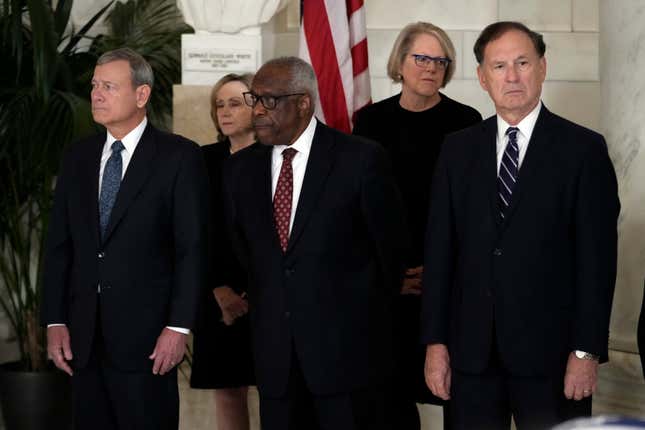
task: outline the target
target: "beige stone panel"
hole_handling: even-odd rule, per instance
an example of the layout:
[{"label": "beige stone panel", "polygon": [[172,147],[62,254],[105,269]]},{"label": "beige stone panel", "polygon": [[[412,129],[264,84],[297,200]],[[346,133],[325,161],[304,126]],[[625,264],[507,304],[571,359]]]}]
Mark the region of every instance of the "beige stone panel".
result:
[{"label": "beige stone panel", "polygon": [[418,409],[420,414],[421,429],[439,429],[443,428],[443,410],[441,406],[434,405],[428,404],[417,404]]},{"label": "beige stone panel", "polygon": [[573,20],[573,31],[578,32],[580,31],[599,32],[599,0],[573,0],[572,6]]},{"label": "beige stone panel", "polygon": [[287,29],[290,31],[298,31],[300,24],[300,0],[289,0],[288,6],[286,8],[286,19]]},{"label": "beige stone panel", "polygon": [[477,67],[477,62],[473,50],[474,45],[480,33],[481,32],[475,32],[469,31],[463,33],[463,79],[477,79],[477,75],[476,71]]},{"label": "beige stone panel", "polygon": [[299,37],[298,33],[264,33],[262,37],[262,46],[263,56],[262,63],[274,58],[282,56],[298,56],[299,42]]},{"label": "beige stone panel", "polygon": [[597,391],[593,398],[593,415],[605,414],[610,415],[619,415],[635,417],[645,417],[645,383],[638,354],[609,350],[609,362],[600,366],[599,371]]},{"label": "beige stone panel", "polygon": [[369,30],[367,34],[368,40],[368,55],[370,75],[372,78],[377,77],[387,77],[387,64],[391,50],[400,30]]},{"label": "beige stone panel", "polygon": [[531,29],[539,31],[571,31],[572,26],[571,13],[572,6],[570,0],[499,0],[499,20],[507,20],[520,21],[527,25]]},{"label": "beige stone panel", "polygon": [[450,82],[446,88],[442,90],[447,96],[467,105],[471,106],[479,111],[483,118],[487,118],[495,113],[494,106],[486,92],[482,89],[477,80],[467,79],[469,80],[454,80]]},{"label": "beige stone panel", "polygon": [[544,83],[542,94],[542,99],[549,110],[569,120],[596,131],[600,131],[600,84],[597,82],[555,82],[549,81]]},{"label": "beige stone panel", "polygon": [[374,103],[382,100],[392,95],[392,84],[389,78],[378,77],[376,78],[372,77],[370,81],[371,89],[372,100]]},{"label": "beige stone panel", "polygon": [[392,0],[365,0],[367,27],[371,29],[399,29],[411,22],[422,21],[428,21],[447,30],[457,30],[470,29],[479,30],[489,23],[497,19],[497,0],[398,0],[393,7]]},{"label": "beige stone panel", "polygon": [[544,33],[544,39],[547,47],[545,56],[547,60],[547,79],[552,80],[575,81],[599,81],[599,44],[598,33]]},{"label": "beige stone panel", "polygon": [[173,85],[173,132],[182,135],[202,145],[213,143],[216,139],[217,134],[210,117],[210,96],[211,86],[205,86]]},{"label": "beige stone panel", "polygon": [[441,27],[446,30],[474,30],[479,31],[492,22],[497,21],[498,15],[498,0],[430,0],[432,1],[421,1],[427,4],[428,15],[424,19],[429,21]]},{"label": "beige stone panel", "polygon": [[409,23],[428,19],[427,11],[429,2],[422,0],[398,0],[394,3],[390,0],[366,0],[364,4],[366,15],[366,27],[369,29],[392,29],[399,30]]},{"label": "beige stone panel", "polygon": [[453,43],[456,53],[455,57],[456,63],[455,72],[452,79],[463,79],[463,59],[464,55],[468,55],[468,51],[464,51],[463,36],[465,32],[459,31],[447,31],[448,35]]}]

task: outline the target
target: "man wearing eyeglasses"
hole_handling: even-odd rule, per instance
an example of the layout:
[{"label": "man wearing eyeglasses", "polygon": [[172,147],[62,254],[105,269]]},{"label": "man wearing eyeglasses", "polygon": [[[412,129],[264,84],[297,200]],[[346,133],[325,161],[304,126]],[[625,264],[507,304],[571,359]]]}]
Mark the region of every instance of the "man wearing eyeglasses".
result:
[{"label": "man wearing eyeglasses", "polygon": [[313,115],[317,89],[316,78],[310,65],[294,56],[271,60],[257,72],[250,91],[244,94],[246,103],[253,107],[253,126],[261,145],[256,145],[233,155],[224,173],[224,187],[228,203],[227,213],[235,247],[249,274],[249,302],[263,429],[389,429],[385,396],[391,373],[391,303],[402,280],[404,247],[401,239],[403,228],[401,201],[383,150],[376,144],[336,131],[318,122]]},{"label": "man wearing eyeglasses", "polygon": [[561,421],[591,414],[591,396],[596,389],[598,364],[607,359],[609,320],[616,273],[618,200],[616,176],[602,136],[551,113],[539,100],[546,73],[545,45],[541,35],[516,22],[498,22],[484,29],[475,44],[479,81],[494,102],[497,114],[477,125],[447,137],[437,165],[428,220],[423,286],[422,340],[427,346],[425,380],[435,395],[451,401],[453,429],[510,429],[512,416],[519,430],[550,428]]}]

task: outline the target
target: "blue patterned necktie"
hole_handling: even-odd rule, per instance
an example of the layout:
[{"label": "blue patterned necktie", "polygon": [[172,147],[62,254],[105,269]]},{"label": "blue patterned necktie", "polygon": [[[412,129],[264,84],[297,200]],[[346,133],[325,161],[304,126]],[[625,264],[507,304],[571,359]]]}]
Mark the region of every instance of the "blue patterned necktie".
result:
[{"label": "blue patterned necktie", "polygon": [[115,202],[120,186],[122,175],[122,161],[121,152],[124,148],[123,143],[119,140],[115,140],[112,145],[112,153],[105,165],[102,180],[99,202],[99,210],[100,220],[101,238],[104,238],[110,217],[111,212]]},{"label": "blue patterned necktie", "polygon": [[509,137],[500,165],[498,177],[498,189],[500,213],[502,220],[505,218],[505,213],[511,202],[512,195],[517,181],[519,170],[519,148],[517,142],[517,132],[520,130],[516,127],[509,127],[505,134]]}]

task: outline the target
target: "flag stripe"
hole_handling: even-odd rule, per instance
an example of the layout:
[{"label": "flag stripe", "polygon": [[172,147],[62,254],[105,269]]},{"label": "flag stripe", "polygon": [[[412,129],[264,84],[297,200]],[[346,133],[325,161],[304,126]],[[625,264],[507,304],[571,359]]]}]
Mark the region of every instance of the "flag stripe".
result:
[{"label": "flag stripe", "polygon": [[344,130],[350,129],[344,91],[338,67],[325,67],[325,64],[337,64],[337,60],[326,8],[322,0],[309,0],[304,3],[303,23],[305,30],[306,42],[308,46],[312,65],[316,73],[319,84],[320,100],[325,117],[328,123],[334,124],[334,127]]},{"label": "flag stripe", "polygon": [[353,72],[354,76],[359,74],[368,68],[367,47],[367,41],[368,40],[364,39],[356,45],[351,48],[352,57],[353,61]]},{"label": "flag stripe", "polygon": [[316,117],[330,126],[349,133],[351,129],[355,112],[371,102],[367,41],[365,26],[365,9],[363,0],[306,0],[301,3],[302,19],[300,34],[300,57],[312,64],[318,80],[319,97],[316,103]]}]

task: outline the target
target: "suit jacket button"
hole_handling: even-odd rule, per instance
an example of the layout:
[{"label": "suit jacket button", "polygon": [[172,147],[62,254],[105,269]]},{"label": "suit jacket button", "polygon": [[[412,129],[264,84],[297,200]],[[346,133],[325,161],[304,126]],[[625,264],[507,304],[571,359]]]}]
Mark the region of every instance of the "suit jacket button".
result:
[{"label": "suit jacket button", "polygon": [[291,312],[287,311],[284,313],[285,319],[289,319],[290,317],[290,313]]},{"label": "suit jacket button", "polygon": [[289,269],[285,269],[284,273],[286,277],[290,277],[295,271],[294,269],[288,268]]},{"label": "suit jacket button", "polygon": [[105,255],[104,252],[100,251],[98,254],[98,258],[101,259],[103,259]]},{"label": "suit jacket button", "polygon": [[501,256],[502,254],[502,250],[498,248],[495,248],[493,252],[493,255],[496,256]]}]

